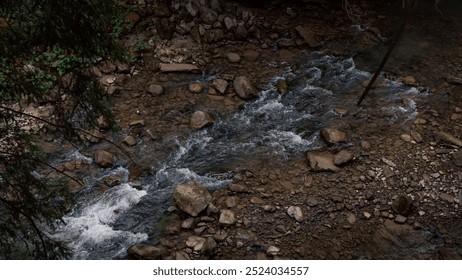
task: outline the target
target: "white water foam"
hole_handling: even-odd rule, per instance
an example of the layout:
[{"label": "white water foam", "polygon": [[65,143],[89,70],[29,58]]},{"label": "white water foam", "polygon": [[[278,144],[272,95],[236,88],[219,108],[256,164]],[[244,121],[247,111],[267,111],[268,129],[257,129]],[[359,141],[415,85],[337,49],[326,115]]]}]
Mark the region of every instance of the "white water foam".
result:
[{"label": "white water foam", "polygon": [[[116,230],[112,229],[111,225],[117,218],[122,213],[138,202],[143,196],[147,194],[146,191],[134,189],[128,184],[125,183],[114,187],[101,196],[99,199],[70,215],[63,217],[65,225],[54,237],[60,240],[67,242],[69,247],[75,250],[76,254],[75,258],[87,258],[89,248],[93,248],[109,240],[116,239],[125,244],[130,244],[143,241],[147,239],[147,234]],[[125,247],[121,252],[111,253],[111,257],[125,251]]]}]

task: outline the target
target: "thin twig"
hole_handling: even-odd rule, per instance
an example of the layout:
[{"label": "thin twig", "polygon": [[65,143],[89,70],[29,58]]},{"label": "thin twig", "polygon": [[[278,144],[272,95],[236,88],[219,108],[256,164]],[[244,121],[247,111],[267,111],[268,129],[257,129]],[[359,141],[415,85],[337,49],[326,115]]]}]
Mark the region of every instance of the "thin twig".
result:
[{"label": "thin twig", "polygon": [[372,78],[369,82],[367,86],[359,99],[356,106],[360,106],[362,102],[371,89],[374,83],[380,74],[389,58],[394,48],[399,40],[402,33],[410,18],[411,14],[412,11],[415,6],[417,0],[413,0],[413,1],[410,7],[407,12],[406,16],[395,37],[392,41],[385,54],[383,58],[381,63],[375,72]]}]

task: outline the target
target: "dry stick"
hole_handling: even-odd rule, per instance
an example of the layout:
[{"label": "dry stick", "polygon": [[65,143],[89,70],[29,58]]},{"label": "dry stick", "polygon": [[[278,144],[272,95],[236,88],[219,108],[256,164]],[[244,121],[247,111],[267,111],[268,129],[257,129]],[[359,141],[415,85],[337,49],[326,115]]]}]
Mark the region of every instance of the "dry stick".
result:
[{"label": "dry stick", "polygon": [[413,1],[407,12],[406,16],[395,37],[390,45],[387,50],[387,51],[384,56],[381,63],[371,79],[368,84],[358,101],[356,106],[360,106],[362,102],[371,89],[374,83],[380,74],[388,60],[402,33],[410,18],[411,13],[416,4],[417,0],[413,0]]}]

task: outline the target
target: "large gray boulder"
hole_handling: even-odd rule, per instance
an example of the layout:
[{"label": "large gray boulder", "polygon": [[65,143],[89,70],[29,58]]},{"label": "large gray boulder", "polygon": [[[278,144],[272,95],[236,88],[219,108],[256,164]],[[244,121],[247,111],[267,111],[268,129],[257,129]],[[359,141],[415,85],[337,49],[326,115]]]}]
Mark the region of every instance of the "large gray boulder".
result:
[{"label": "large gray boulder", "polygon": [[182,211],[187,213],[192,216],[196,216],[207,207],[207,206],[212,200],[212,196],[205,187],[193,181],[189,181],[182,184],[177,185],[174,190],[172,199],[175,206]]}]

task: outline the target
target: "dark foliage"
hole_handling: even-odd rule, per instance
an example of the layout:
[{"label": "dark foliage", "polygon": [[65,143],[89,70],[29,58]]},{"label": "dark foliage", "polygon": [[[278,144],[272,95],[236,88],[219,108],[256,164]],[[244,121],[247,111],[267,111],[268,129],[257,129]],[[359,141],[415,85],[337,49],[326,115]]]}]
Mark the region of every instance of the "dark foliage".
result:
[{"label": "dark foliage", "polygon": [[[105,105],[106,94],[90,70],[90,66],[99,60],[108,58],[117,59],[124,59],[124,52],[116,43],[111,34],[111,24],[118,12],[117,6],[110,0],[0,0],[0,259],[38,259],[65,258],[67,253],[66,248],[47,234],[47,230],[68,211],[73,204],[73,196],[67,186],[68,178],[62,174],[58,176],[45,176],[36,171],[48,170],[55,174],[59,172],[48,163],[46,157],[36,145],[35,135],[23,129],[22,121],[27,121],[44,124],[69,141],[76,141],[81,130],[93,125],[97,117],[103,115],[108,120],[112,119]],[[54,111],[52,118],[42,119],[26,114],[23,107],[32,104],[49,105]]]}]

